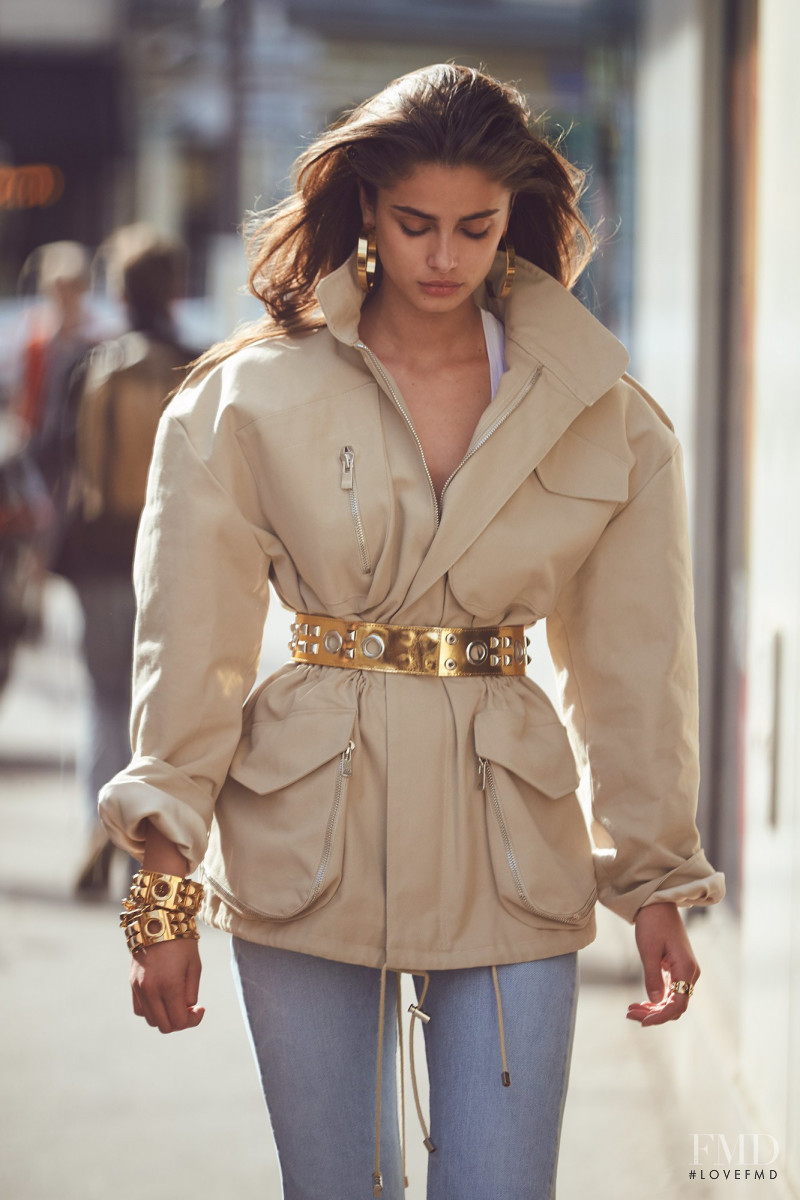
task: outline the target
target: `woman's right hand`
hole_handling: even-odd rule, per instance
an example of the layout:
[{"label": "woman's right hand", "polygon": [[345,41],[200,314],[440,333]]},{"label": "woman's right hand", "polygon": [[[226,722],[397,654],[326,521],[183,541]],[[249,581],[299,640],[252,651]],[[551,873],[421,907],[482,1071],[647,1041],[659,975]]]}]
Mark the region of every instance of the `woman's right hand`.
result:
[{"label": "woman's right hand", "polygon": [[197,1026],[202,1019],[205,1009],[197,1005],[201,966],[197,940],[183,938],[168,942],[161,942],[136,951],[132,956],[130,979],[132,988],[134,1013],[145,1018],[149,1025],[157,1027],[163,1034]]},{"label": "woman's right hand", "polygon": [[[201,968],[197,939],[181,938],[167,942],[160,942],[138,950],[132,956],[130,978],[133,996],[134,1013],[145,1018],[150,1025],[156,1027],[164,1034],[197,1026],[203,1018],[204,1008],[197,1006]],[[188,863],[176,847],[165,838],[151,822],[146,821],[144,829],[145,847],[143,868],[170,874],[185,875]]]}]

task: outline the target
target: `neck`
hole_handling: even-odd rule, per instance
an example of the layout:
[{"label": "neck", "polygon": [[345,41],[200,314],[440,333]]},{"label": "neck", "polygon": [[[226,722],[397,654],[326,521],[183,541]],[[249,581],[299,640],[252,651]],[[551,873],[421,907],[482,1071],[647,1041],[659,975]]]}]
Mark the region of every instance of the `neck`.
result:
[{"label": "neck", "polygon": [[479,311],[471,295],[453,311],[441,313],[430,313],[417,310],[387,288],[382,287],[364,303],[359,326],[360,336],[370,345],[380,345],[384,353],[396,357],[407,357],[411,352],[416,360],[448,361],[474,349],[476,338],[480,340],[483,336]]},{"label": "neck", "polygon": [[138,310],[128,304],[128,317],[130,326],[133,331],[152,335],[159,339],[169,341],[175,339],[175,328],[169,311],[147,312]]}]

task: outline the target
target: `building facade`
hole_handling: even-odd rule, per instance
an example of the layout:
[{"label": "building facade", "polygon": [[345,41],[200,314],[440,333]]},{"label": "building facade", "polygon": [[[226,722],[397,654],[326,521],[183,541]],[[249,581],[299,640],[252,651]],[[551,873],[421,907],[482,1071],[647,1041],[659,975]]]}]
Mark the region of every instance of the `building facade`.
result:
[{"label": "building facade", "polygon": [[[776,1168],[787,1195],[800,1194],[800,795],[798,784],[800,733],[800,541],[791,527],[800,501],[798,472],[800,357],[793,331],[800,238],[790,210],[799,183],[797,155],[786,152],[800,107],[791,47],[800,31],[800,9],[790,0],[647,0],[638,50],[637,230],[634,323],[634,368],[671,410],[687,450],[687,472],[693,512],[698,634],[701,654],[703,779],[700,817],[711,858],[728,876],[728,897],[722,908],[693,923],[705,966],[701,986],[712,994],[690,1052],[676,1062],[687,1092],[708,1092],[710,1075],[717,1071],[718,1111],[725,1112],[728,1092],[740,1088],[752,1122],[748,1130],[726,1130],[730,1146],[739,1132],[769,1134],[781,1145]],[[720,1053],[715,1060],[708,1047],[716,1040]]]}]

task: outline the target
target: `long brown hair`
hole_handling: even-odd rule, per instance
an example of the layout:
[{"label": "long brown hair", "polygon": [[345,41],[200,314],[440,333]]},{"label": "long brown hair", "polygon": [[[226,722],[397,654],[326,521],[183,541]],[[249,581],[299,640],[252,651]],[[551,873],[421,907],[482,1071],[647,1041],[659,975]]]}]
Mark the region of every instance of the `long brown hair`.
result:
[{"label": "long brown hair", "polygon": [[530,113],[525,98],[516,88],[469,67],[439,63],[402,76],[319,135],[295,162],[293,193],[270,210],[253,215],[247,230],[250,262],[249,288],[263,303],[267,313],[261,320],[211,349],[196,365],[208,369],[240,347],[270,336],[305,333],[324,325],[314,294],[318,281],[341,265],[354,249],[362,223],[358,189],[361,182],[369,196],[407,176],[421,163],[477,166],[514,196],[507,235],[518,253],[570,288],[594,251],[592,235],[579,209],[585,174],[566,160],[553,143],[529,128]]}]

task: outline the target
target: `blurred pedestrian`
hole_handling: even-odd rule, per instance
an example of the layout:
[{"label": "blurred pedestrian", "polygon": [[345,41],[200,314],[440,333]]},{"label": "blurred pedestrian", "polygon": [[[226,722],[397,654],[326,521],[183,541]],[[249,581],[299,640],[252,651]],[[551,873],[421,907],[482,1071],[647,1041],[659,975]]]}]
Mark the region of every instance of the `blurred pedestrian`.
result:
[{"label": "blurred pedestrian", "polygon": [[130,326],[129,333],[99,346],[91,353],[78,410],[75,464],[71,488],[70,515],[57,567],[76,584],[84,618],[84,650],[89,679],[89,729],[82,773],[92,828],[86,858],[75,886],[81,895],[102,895],[106,893],[113,848],[96,817],[99,787],[130,758],[129,715],[135,604],[131,572],[136,532],[145,497],[147,475],[158,423],[169,394],[180,384],[186,366],[196,353],[181,343],[173,317],[173,303],[182,293],[185,268],[185,248],[143,224],[121,228],[106,245],[110,284],[119,292]]},{"label": "blurred pedestrian", "polygon": [[103,335],[100,323],[86,300],[90,284],[90,257],[87,249],[75,241],[60,241],[41,246],[30,256],[21,273],[21,281],[34,274],[41,300],[27,315],[23,337],[16,409],[27,432],[29,450],[43,477],[57,509],[62,507],[71,464],[75,411],[79,390],[72,386],[76,368],[87,352]]},{"label": "blurred pedestrian", "polygon": [[[701,850],[697,828],[697,690],[689,547],[679,446],[665,414],[627,374],[626,350],[569,294],[592,248],[578,205],[583,175],[530,125],[523,95],[475,70],[444,63],[403,76],[313,141],[297,164],[295,191],[254,230],[251,285],[266,307],[263,321],[208,354],[161,423],[135,567],[138,598],[133,762],[102,791],[102,816],[117,842],[144,860],[125,907],[134,1011],[165,1033],[199,1023],[196,913],[233,934],[238,979],[274,1129],[287,1200],[403,1196],[405,1168],[394,1078],[399,973],[415,976],[412,1030],[424,1021],[431,1103],[429,1200],[552,1200],[577,992],[577,951],[593,939],[596,898],[635,925],[648,998],[626,1015],[651,1027],[683,1016],[699,972],[677,906],[715,902],[725,887]],[[270,582],[295,613],[291,661],[253,691]],[[545,617],[568,728],[526,673],[525,628]],[[581,767],[590,775],[602,853],[595,858],[576,791]],[[187,875],[204,859],[206,893]]]}]

